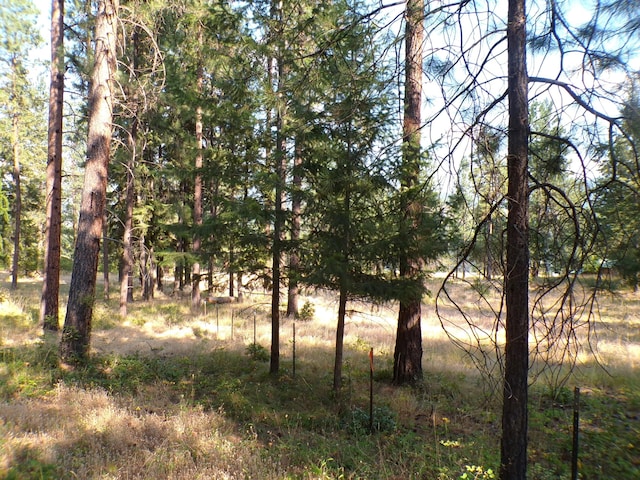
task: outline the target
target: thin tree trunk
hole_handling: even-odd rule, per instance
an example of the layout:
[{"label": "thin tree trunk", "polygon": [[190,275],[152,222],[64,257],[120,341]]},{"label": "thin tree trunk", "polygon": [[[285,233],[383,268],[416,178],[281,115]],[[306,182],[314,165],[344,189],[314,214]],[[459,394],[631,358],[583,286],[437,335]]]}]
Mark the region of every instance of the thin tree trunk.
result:
[{"label": "thin tree trunk", "polygon": [[243,291],[242,289],[243,285],[242,281],[243,275],[241,271],[236,272],[237,282],[237,288],[236,286],[237,292],[237,302],[241,302],[243,298]]},{"label": "thin tree trunk", "polygon": [[[283,195],[286,171],[285,146],[286,141],[283,130],[284,118],[284,104],[285,100],[282,95],[284,86],[284,64],[281,50],[277,55],[277,79],[276,126],[275,170],[276,176],[274,207],[274,223],[272,257],[272,287],[271,310],[271,334],[270,373],[274,375],[279,373],[280,357],[280,292],[282,255],[282,247],[284,223],[283,213]],[[282,3],[278,0],[273,0],[271,6],[273,19],[280,22],[282,18]],[[271,69],[272,63],[270,60],[268,72],[271,86]]]},{"label": "thin tree trunk", "polygon": [[94,303],[98,261],[104,214],[112,129],[112,83],[116,70],[116,23],[118,0],[99,0],[95,26],[95,43],[94,62],[89,94],[89,114],[87,148],[87,159],[78,226],[78,235],[76,243],[68,304],[60,347],[60,355],[63,363],[76,364],[85,360],[88,355],[90,346],[91,325]]},{"label": "thin tree trunk", "polygon": [[131,289],[133,268],[134,264],[132,239],[133,223],[133,212],[135,200],[135,180],[133,172],[136,160],[137,150],[137,131],[138,125],[137,118],[134,117],[129,136],[129,142],[130,154],[127,164],[125,198],[125,213],[123,233],[122,274],[120,286],[119,307],[119,313],[122,318],[126,318],[128,311],[128,302],[132,299],[133,293]]},{"label": "thin tree trunk", "polygon": [[[194,196],[194,222],[196,230],[193,240],[193,252],[195,259],[192,269],[192,280],[191,307],[193,311],[199,310],[201,301],[200,286],[200,263],[198,257],[201,247],[201,239],[199,229],[202,225],[203,221],[202,200],[202,175],[201,171],[203,166],[203,145],[202,147],[203,134],[202,107],[199,104],[196,109],[196,120],[195,127],[196,147],[197,151],[195,161]],[[202,94],[203,80],[204,73],[202,65],[199,61],[197,72],[196,86],[198,95]],[[202,27],[199,27],[198,42],[201,46],[203,44]]]},{"label": "thin tree trunk", "polygon": [[63,107],[64,85],[64,62],[63,39],[64,0],[52,0],[51,27],[51,73],[49,97],[48,140],[48,153],[46,175],[46,214],[44,256],[44,275],[41,296],[40,321],[45,331],[57,331],[59,327],[59,287],[61,244],[62,163]]},{"label": "thin tree trunk", "polygon": [[149,301],[151,297],[148,286],[149,284],[149,265],[150,261],[148,249],[146,245],[146,238],[144,232],[141,232],[139,240],[140,252],[139,266],[140,270],[140,282],[142,290],[142,297],[143,301]]},{"label": "thin tree trunk", "polygon": [[[184,254],[178,258],[175,265],[174,276],[174,291],[182,291],[184,287],[184,271],[185,267]],[[177,241],[176,249],[178,253],[184,253],[184,240],[180,238]]]},{"label": "thin tree trunk", "polygon": [[103,244],[102,242],[103,264],[103,296],[105,301],[109,301],[109,259],[108,236],[108,222],[107,224],[108,217],[107,212],[105,207],[102,230]]},{"label": "thin tree trunk", "polygon": [[127,304],[133,303],[134,301],[134,296],[133,292],[134,288],[134,280],[133,269],[134,263],[132,263],[132,270],[130,271],[128,275],[128,279],[127,284],[128,282],[127,297]]},{"label": "thin tree trunk", "polygon": [[174,292],[181,291],[182,291],[183,266],[182,260],[181,259],[176,262],[174,270]]},{"label": "thin tree trunk", "polygon": [[156,285],[158,289],[162,292],[164,287],[164,273],[162,265],[163,257],[159,255],[158,261],[156,267]]},{"label": "thin tree trunk", "polygon": [[[422,206],[419,201],[413,197],[420,173],[421,143],[420,125],[421,121],[423,40],[424,34],[424,0],[408,0],[406,8],[406,57],[403,137],[402,184],[402,216],[399,235],[408,246],[416,241],[412,234],[415,230],[421,216]],[[421,314],[422,290],[419,286],[413,289],[400,299],[394,359],[393,382],[399,384],[416,381],[422,378],[422,347]],[[402,252],[400,256],[400,277],[419,282],[423,260]]]},{"label": "thin tree trunk", "polygon": [[[211,198],[210,207],[210,211],[211,217],[214,222],[217,218],[219,195],[219,187],[220,183],[218,178],[212,179],[212,183],[210,187]],[[207,290],[210,294],[214,289],[214,281],[213,277],[214,265],[214,260],[213,256],[209,256],[207,278]],[[215,235],[213,234],[209,237],[211,243],[215,245]]]},{"label": "thin tree trunk", "polygon": [[19,136],[19,115],[17,111],[13,113],[12,124],[12,139],[13,161],[13,177],[15,185],[14,223],[14,246],[12,268],[12,281],[11,288],[16,291],[17,287],[19,269],[20,247],[22,206],[21,183],[20,159]]},{"label": "thin tree trunk", "polygon": [[[155,297],[157,262],[155,253],[156,237],[155,229],[150,227],[148,233],[146,240],[146,244],[148,245],[149,255],[148,280],[148,291],[149,299],[153,300]],[[151,175],[146,183],[148,194],[146,201],[154,205],[156,199],[155,177]],[[149,151],[145,151],[143,147],[141,154],[143,155],[147,153],[146,163],[150,165],[153,163],[153,154]],[[149,221],[150,226],[155,224],[155,213],[152,211]]]},{"label": "thin tree trunk", "polygon": [[508,85],[509,117],[508,144],[508,193],[507,242],[505,284],[506,306],[505,351],[505,371],[503,399],[501,455],[500,480],[525,480],[527,467],[528,381],[528,330],[529,326],[528,307],[529,252],[528,247],[528,202],[528,77],[526,67],[526,20],[524,0],[509,0],[507,36],[508,42]]},{"label": "thin tree trunk", "polygon": [[301,174],[302,162],[302,157],[300,140],[298,137],[296,141],[293,172],[293,183],[291,219],[291,237],[292,249],[289,256],[289,277],[287,311],[287,316],[292,316],[295,318],[299,312],[299,307],[298,303],[299,297],[299,292],[297,276],[300,264],[297,244],[300,238],[301,224],[301,198],[302,178]]},{"label": "thin tree trunk", "polygon": [[154,244],[151,240],[149,250],[149,259],[148,282],[148,291],[149,299],[153,300],[155,297],[156,274],[157,268],[156,258],[155,257]]},{"label": "thin tree trunk", "polygon": [[[346,306],[348,298],[348,281],[350,256],[349,254],[351,247],[351,192],[350,185],[347,185],[343,201],[343,205],[344,225],[341,229],[344,233],[341,256],[342,256],[342,262],[345,268],[341,275],[340,282],[338,317],[338,321],[336,331],[336,339],[333,388],[335,392],[339,392],[342,387],[342,369],[343,359]],[[342,171],[349,179],[352,175],[351,162],[351,139],[347,139],[349,156],[346,165],[343,166]]]},{"label": "thin tree trunk", "polygon": [[[202,155],[200,146],[200,150],[196,157],[196,168],[197,172],[195,177],[194,200],[194,222],[197,228],[202,225],[202,177],[198,170],[202,168]],[[192,267],[192,281],[191,304],[192,310],[196,311],[200,308],[201,298],[200,284],[201,276],[200,262],[197,257]],[[196,257],[200,253],[201,245],[200,233],[195,232],[193,242],[193,253]],[[201,146],[202,131],[201,108],[198,106],[199,116],[200,120],[196,122],[196,130],[199,134],[200,140],[199,142]]]},{"label": "thin tree trunk", "polygon": [[[128,311],[128,303],[133,302],[133,271],[134,265],[132,237],[133,233],[133,212],[135,204],[135,177],[134,172],[139,154],[138,149],[138,136],[139,126],[138,107],[139,99],[136,91],[132,99],[132,121],[128,137],[129,156],[126,167],[125,208],[123,231],[123,246],[121,262],[122,268],[119,301],[119,313],[122,318],[126,318]],[[138,70],[138,30],[134,27],[131,38],[132,50],[132,57],[129,67],[130,79],[134,81]]]},{"label": "thin tree trunk", "polygon": [[493,257],[491,249],[491,242],[493,235],[493,219],[490,213],[487,219],[486,232],[486,255],[485,276],[487,280],[492,280],[493,274]]},{"label": "thin tree trunk", "polygon": [[340,289],[339,298],[338,319],[336,331],[336,345],[334,365],[333,390],[337,392],[342,388],[342,372],[343,360],[344,342],[345,322],[347,298],[347,291],[344,280],[343,281]]},{"label": "thin tree trunk", "polygon": [[235,259],[233,247],[230,247],[229,254],[229,260],[228,283],[228,293],[229,297],[233,297],[235,294],[235,279],[233,266],[235,261]]},{"label": "thin tree trunk", "polygon": [[214,262],[213,257],[210,257],[208,262],[207,281],[207,292],[209,293],[213,292],[214,288],[213,274]]},{"label": "thin tree trunk", "polygon": [[283,202],[283,191],[285,179],[285,144],[284,136],[282,132],[282,116],[278,112],[277,121],[277,142],[275,155],[276,159],[276,170],[277,176],[275,192],[275,203],[274,207],[275,213],[273,239],[272,266],[272,299],[271,306],[272,328],[272,337],[270,367],[270,374],[277,374],[279,371],[279,343],[280,321],[280,293],[282,254],[283,229],[284,225],[283,210],[282,206]]}]

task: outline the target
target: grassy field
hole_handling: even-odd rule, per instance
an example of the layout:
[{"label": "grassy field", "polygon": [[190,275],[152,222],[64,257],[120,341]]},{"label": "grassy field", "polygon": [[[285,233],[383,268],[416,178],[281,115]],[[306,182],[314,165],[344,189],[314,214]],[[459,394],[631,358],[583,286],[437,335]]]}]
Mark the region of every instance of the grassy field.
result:
[{"label": "grassy field", "polygon": [[[281,339],[281,375],[274,379],[268,372],[270,333],[267,296],[255,293],[239,304],[212,306],[198,315],[190,314],[188,301],[162,295],[151,303],[135,302],[126,321],[118,319],[117,298],[96,303],[90,364],[73,372],[57,366],[57,337],[43,337],[37,322],[40,282],[24,279],[16,292],[10,291],[6,273],[0,284],[0,479],[496,479],[500,447],[500,383],[478,372],[470,355],[452,344],[437,318],[433,299],[427,298],[423,309],[424,359],[425,376],[422,385],[397,389],[391,385],[395,306],[351,302],[345,341],[345,387],[339,396],[331,391],[337,301],[331,294],[317,294],[304,298],[315,309],[311,319],[295,323],[295,372],[293,357],[293,321],[283,320]],[[598,340],[596,358],[585,346],[576,350],[577,363],[571,375],[552,361],[532,385],[530,399],[529,479],[570,479],[574,387],[581,388],[580,459],[581,479],[640,480],[640,296],[624,291],[600,296],[598,328],[587,333]],[[477,291],[462,283],[453,286],[453,298],[475,314],[476,323],[490,325],[493,319],[477,306]],[[369,349],[374,348],[374,432],[369,431]],[[465,322],[456,323],[455,309],[442,306],[450,331],[465,332]],[[498,364],[491,357],[485,366]]]}]

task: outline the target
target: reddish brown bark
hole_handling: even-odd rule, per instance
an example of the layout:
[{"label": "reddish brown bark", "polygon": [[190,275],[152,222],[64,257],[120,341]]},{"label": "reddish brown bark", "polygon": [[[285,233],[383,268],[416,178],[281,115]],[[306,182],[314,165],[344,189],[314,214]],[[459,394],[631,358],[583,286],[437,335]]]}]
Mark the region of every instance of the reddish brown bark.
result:
[{"label": "reddish brown bark", "polygon": [[64,62],[63,39],[64,0],[52,0],[51,27],[51,71],[49,101],[48,140],[48,154],[46,176],[46,213],[44,259],[44,276],[41,296],[40,321],[45,330],[54,331],[59,330],[59,287],[61,244],[62,161],[63,110],[64,84]]},{"label": "reddish brown bark", "polygon": [[[423,72],[424,0],[408,0],[406,7],[406,40],[404,116],[403,131],[403,156],[401,178],[403,194],[401,207],[403,216],[400,227],[400,236],[406,248],[415,241],[412,232],[416,231],[415,227],[421,215],[422,207],[419,202],[411,198],[411,191],[417,184],[420,172],[421,142],[420,126],[421,122],[422,79]],[[419,380],[422,376],[421,288],[412,289],[412,294],[400,299],[394,359],[393,382],[398,385]],[[419,281],[423,264],[422,259],[405,251],[400,254],[400,277],[412,281]]]},{"label": "reddish brown bark", "polygon": [[89,352],[93,309],[95,298],[96,279],[106,199],[106,192],[112,132],[112,84],[116,70],[116,25],[118,0],[100,0],[98,4],[95,25],[95,41],[94,62],[89,91],[89,113],[87,147],[87,158],[74,257],[68,304],[60,347],[60,355],[63,362],[70,364],[76,364],[85,360]]}]

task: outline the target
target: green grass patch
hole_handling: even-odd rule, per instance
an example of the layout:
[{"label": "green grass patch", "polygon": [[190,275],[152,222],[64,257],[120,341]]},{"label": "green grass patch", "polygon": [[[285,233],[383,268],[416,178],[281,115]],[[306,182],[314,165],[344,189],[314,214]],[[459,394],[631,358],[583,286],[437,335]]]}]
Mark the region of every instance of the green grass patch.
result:
[{"label": "green grass patch", "polygon": [[25,398],[44,396],[52,389],[60,375],[58,367],[57,345],[49,341],[42,341],[31,345],[0,348],[0,400],[7,401],[17,398]]}]

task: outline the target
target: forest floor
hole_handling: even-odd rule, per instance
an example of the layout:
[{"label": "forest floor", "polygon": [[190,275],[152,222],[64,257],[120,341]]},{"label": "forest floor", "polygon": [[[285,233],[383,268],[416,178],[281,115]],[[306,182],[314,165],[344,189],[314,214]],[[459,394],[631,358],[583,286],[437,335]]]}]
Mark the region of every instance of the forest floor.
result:
[{"label": "forest floor", "polygon": [[[500,452],[500,361],[501,329],[490,309],[499,303],[499,293],[486,283],[455,281],[449,290],[450,300],[435,302],[440,280],[433,279],[423,306],[424,381],[414,387],[391,386],[396,312],[395,305],[350,301],[345,338],[344,387],[338,395],[331,388],[338,298],[330,292],[311,292],[301,299],[310,306],[306,320],[282,318],[280,376],[269,375],[270,324],[268,295],[260,292],[247,293],[241,303],[208,305],[195,314],[189,310],[189,298],[161,294],[150,302],[134,301],[125,320],[119,318],[117,292],[95,304],[91,361],[75,371],[60,368],[57,361],[58,334],[43,336],[37,323],[40,288],[39,279],[24,279],[16,292],[9,290],[8,274],[0,281],[0,478],[13,479],[437,479],[496,479]],[[545,297],[531,331],[532,370],[529,417],[529,480],[570,478],[575,386],[580,388],[579,472],[583,479],[640,479],[640,297],[630,291],[602,292],[591,308],[571,313],[556,303],[559,297]],[[370,348],[374,353],[373,396],[373,432],[370,428]],[[565,343],[549,343],[549,332],[561,336]],[[66,299],[68,284],[63,276],[62,299]],[[573,307],[589,298],[575,296]],[[599,313],[587,324],[588,311]]]}]

